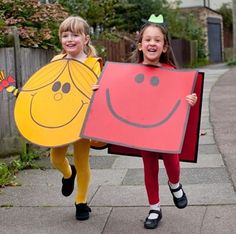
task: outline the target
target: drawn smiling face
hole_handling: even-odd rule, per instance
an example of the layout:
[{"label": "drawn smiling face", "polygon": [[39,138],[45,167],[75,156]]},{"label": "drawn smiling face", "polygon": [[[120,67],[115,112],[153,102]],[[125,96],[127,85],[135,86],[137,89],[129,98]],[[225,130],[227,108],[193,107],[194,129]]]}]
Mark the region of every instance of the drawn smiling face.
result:
[{"label": "drawn smiling face", "polygon": [[[77,89],[71,81],[62,82],[61,77],[53,83],[43,88],[38,90],[31,94],[30,113],[33,122],[38,125],[44,128],[62,128],[69,124],[82,112],[84,107],[88,106],[89,99],[84,96],[79,92],[78,93]],[[47,99],[47,105],[42,105],[45,101]],[[47,113],[46,115],[41,113]],[[70,105],[67,104],[70,103]]]},{"label": "drawn smiling face", "polygon": [[[125,113],[122,114],[124,115],[119,114],[116,110],[115,105],[111,99],[110,89],[108,87],[106,90],[106,99],[109,110],[115,118],[116,118],[120,121],[132,126],[140,128],[151,128],[160,126],[166,123],[175,113],[178,109],[178,108],[181,103],[181,99],[173,100],[172,108],[170,104],[170,110],[166,109],[166,114],[163,119],[157,120],[153,122],[148,122],[144,123],[143,118],[142,116],[139,121],[136,122],[132,120],[132,119],[128,117],[124,117]],[[146,80],[145,79],[145,75],[141,73],[137,74],[134,78],[134,83],[133,88],[136,88],[136,85],[141,86],[143,85],[143,91],[146,92],[145,87],[146,89],[148,88],[150,93],[153,92],[158,93],[158,86],[160,86],[161,85],[159,76],[151,76],[148,80],[148,84],[146,85],[144,84]],[[132,104],[129,106],[139,109],[135,111],[137,114],[140,110],[140,112],[151,111],[146,109],[149,105],[145,102],[140,102],[139,105]],[[147,101],[152,105],[155,106],[155,98],[154,100],[150,98],[150,96],[147,97],[151,100]],[[136,95],[135,91],[130,93]],[[144,97],[141,92],[140,96]]]},{"label": "drawn smiling face", "polygon": [[17,126],[23,136],[30,141],[36,144],[46,146],[57,146],[70,143],[79,139],[79,132],[80,132],[92,93],[91,87],[96,81],[97,77],[89,68],[75,60],[68,60],[64,59],[50,63],[35,73],[24,86],[16,100],[15,111],[15,118]]},{"label": "drawn smiling face", "polygon": [[111,63],[107,63],[100,78],[100,87],[93,98],[82,132],[81,136],[113,144],[154,151],[164,152],[168,148],[169,152],[178,151],[181,147],[185,130],[189,109],[185,98],[192,90],[197,71],[185,72],[180,72],[173,69],[164,69],[151,66],[146,66],[139,64]]}]

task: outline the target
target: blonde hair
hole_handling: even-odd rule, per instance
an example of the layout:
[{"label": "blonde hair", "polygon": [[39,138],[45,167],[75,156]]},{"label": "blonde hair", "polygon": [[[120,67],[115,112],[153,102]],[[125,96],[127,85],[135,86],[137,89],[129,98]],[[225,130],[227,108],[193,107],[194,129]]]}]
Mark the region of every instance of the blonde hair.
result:
[{"label": "blonde hair", "polygon": [[[85,34],[85,36],[89,36],[90,34],[90,29],[89,25],[86,20],[78,16],[71,16],[67,18],[61,23],[61,24],[59,28],[59,37],[61,40],[62,34],[63,32],[67,32],[68,31],[78,34]],[[96,49],[95,48],[92,44],[90,37],[89,40],[84,49],[84,52],[88,55],[86,56],[96,57],[97,55]],[[63,54],[66,51],[62,51]]]}]

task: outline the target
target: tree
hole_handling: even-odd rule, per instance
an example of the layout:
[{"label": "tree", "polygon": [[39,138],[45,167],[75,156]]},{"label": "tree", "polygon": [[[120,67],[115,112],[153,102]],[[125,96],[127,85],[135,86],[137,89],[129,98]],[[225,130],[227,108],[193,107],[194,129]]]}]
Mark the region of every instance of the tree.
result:
[{"label": "tree", "polygon": [[0,24],[0,47],[5,47],[10,45],[8,39],[9,34],[11,34],[11,27],[13,26],[17,27],[20,39],[21,46],[26,47],[39,47],[47,49],[51,48],[56,50],[59,49],[58,31],[58,27],[60,22],[67,17],[68,13],[58,4],[40,4],[38,0],[0,0],[0,17],[1,15]]},{"label": "tree", "polygon": [[228,29],[232,29],[233,25],[232,20],[232,8],[230,3],[224,3],[217,11],[221,14],[223,18],[223,22],[224,26],[228,28]]},{"label": "tree", "polygon": [[72,0],[70,1],[64,0],[57,1],[72,14],[79,15],[86,19],[95,30],[98,25],[103,31],[100,35],[100,37],[117,40],[117,35],[121,35],[129,33],[131,34],[139,30],[144,23],[143,19],[147,21],[151,14],[155,14],[157,17],[160,13],[163,15],[169,31],[172,37],[179,38],[183,38],[187,40],[198,40],[198,55],[201,59],[205,59],[205,54],[204,37],[202,27],[194,16],[190,14],[182,14],[179,8],[181,1],[179,0],[170,3],[168,0],[147,0],[143,1],[137,0]]}]

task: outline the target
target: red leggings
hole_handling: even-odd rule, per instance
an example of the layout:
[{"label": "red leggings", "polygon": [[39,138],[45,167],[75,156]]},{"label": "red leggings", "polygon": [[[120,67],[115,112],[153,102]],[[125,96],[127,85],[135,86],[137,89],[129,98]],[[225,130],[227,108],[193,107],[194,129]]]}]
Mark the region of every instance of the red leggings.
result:
[{"label": "red leggings", "polygon": [[174,184],[179,182],[180,176],[180,170],[179,155],[177,154],[169,154],[152,152],[146,151],[142,151],[141,154],[143,159],[144,169],[144,180],[149,202],[150,205],[155,204],[159,202],[159,184],[158,180],[159,166],[159,158],[162,157],[169,181],[170,182]]}]

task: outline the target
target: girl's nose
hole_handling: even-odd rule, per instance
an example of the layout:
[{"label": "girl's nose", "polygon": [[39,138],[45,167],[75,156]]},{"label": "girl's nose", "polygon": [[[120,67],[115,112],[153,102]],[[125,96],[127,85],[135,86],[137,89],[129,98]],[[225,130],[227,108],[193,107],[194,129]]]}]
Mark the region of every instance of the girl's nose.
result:
[{"label": "girl's nose", "polygon": [[150,40],[150,44],[152,45],[155,44],[155,40]]},{"label": "girl's nose", "polygon": [[73,36],[71,35],[69,35],[68,38],[69,41],[72,41],[73,40]]}]

